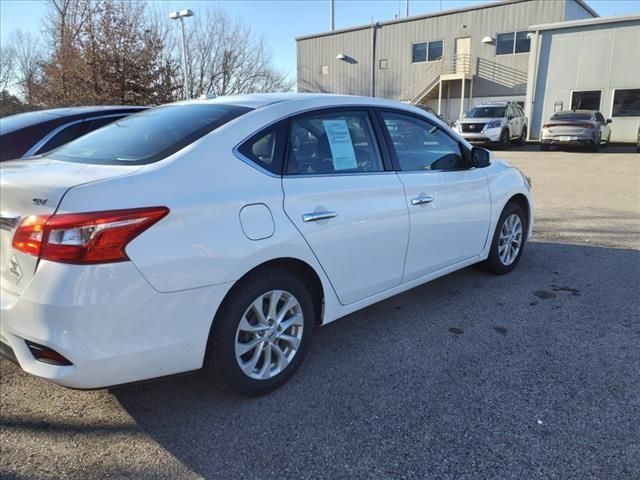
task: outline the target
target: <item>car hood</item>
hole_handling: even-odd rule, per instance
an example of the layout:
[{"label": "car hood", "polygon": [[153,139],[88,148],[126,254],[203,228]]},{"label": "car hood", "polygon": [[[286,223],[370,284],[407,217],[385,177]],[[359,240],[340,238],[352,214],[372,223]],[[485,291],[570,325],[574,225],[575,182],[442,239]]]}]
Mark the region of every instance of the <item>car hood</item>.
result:
[{"label": "car hood", "polygon": [[466,118],[458,120],[458,123],[487,123],[494,120],[502,120],[502,118],[498,117],[499,118],[485,117],[481,117],[479,118]]}]

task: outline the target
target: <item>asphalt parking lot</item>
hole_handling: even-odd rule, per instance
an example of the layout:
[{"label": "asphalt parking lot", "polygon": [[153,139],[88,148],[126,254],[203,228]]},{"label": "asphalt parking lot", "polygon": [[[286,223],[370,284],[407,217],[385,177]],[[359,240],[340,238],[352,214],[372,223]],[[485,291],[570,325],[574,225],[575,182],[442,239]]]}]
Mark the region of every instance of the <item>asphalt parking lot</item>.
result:
[{"label": "asphalt parking lot", "polygon": [[271,395],[256,399],[244,399],[197,375],[169,379],[107,391],[72,391],[26,375],[6,360],[0,360],[0,477],[10,479],[112,478],[167,479],[373,478],[468,479],[640,479],[640,162],[632,147],[611,147],[598,154],[583,152],[541,152],[531,146],[497,153],[526,172],[532,179],[537,202],[535,234],[517,270],[508,276],[490,276],[471,267],[368,308],[317,330],[310,356],[291,382]]}]

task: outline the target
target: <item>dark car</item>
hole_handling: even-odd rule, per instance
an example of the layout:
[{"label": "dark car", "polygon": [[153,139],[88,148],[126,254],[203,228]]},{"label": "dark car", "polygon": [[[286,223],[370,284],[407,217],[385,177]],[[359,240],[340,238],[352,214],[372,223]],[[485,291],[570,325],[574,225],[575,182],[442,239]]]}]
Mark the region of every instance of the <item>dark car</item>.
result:
[{"label": "dark car", "polygon": [[18,114],[5,117],[0,119],[0,162],[13,159],[37,155],[45,153],[87,133],[126,116],[145,110],[148,107],[120,106],[93,106],[91,107],[81,107],[59,108]]}]

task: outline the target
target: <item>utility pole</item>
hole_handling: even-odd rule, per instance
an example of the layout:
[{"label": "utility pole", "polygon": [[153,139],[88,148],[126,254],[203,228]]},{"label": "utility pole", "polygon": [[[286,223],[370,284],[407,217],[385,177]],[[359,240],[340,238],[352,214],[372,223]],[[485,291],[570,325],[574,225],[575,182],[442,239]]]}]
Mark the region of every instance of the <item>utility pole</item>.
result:
[{"label": "utility pole", "polygon": [[405,17],[409,17],[409,0],[405,0]]},{"label": "utility pole", "polygon": [[191,10],[187,9],[185,10],[177,11],[170,13],[169,17],[174,20],[180,20],[181,33],[183,74],[183,81],[184,99],[186,100],[190,98],[189,77],[188,62],[185,30],[183,18],[193,16],[194,14]]},{"label": "utility pole", "polygon": [[330,14],[330,29],[332,32],[335,28],[335,4],[334,0],[329,0]]}]

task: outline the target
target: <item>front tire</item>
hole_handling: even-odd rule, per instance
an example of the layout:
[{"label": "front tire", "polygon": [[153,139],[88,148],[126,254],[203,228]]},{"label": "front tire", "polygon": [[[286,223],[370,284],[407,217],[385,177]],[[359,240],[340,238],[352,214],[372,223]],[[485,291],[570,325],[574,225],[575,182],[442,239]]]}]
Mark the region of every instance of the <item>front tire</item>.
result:
[{"label": "front tire", "polygon": [[280,387],[290,379],[302,362],[309,348],[313,331],[315,314],[312,296],[301,280],[284,270],[270,269],[249,276],[240,284],[233,288],[216,315],[210,338],[207,356],[207,366],[213,365],[226,384],[238,393],[249,396],[258,396],[266,394]]},{"label": "front tire", "polygon": [[482,265],[485,270],[495,274],[501,275],[511,272],[519,262],[524,249],[528,228],[527,219],[521,207],[517,203],[509,202],[505,207],[498,221],[494,234],[488,258]]}]

